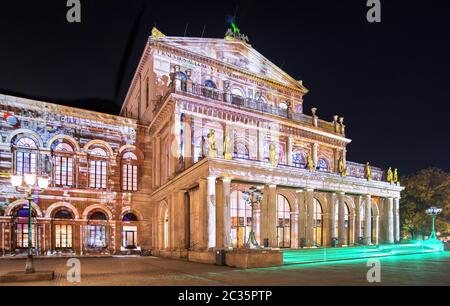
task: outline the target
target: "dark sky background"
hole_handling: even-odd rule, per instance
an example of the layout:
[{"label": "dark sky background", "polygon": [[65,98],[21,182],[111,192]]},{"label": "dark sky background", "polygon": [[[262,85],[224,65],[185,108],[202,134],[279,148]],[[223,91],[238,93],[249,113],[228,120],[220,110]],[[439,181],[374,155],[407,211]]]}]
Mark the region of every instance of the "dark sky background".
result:
[{"label": "dark sky background", "polygon": [[168,36],[183,36],[188,23],[187,36],[200,36],[205,25],[205,37],[222,38],[227,29],[227,19],[238,7],[237,22],[241,30],[249,36],[252,46],[295,78],[302,79],[311,92],[305,98],[306,114],[313,107],[318,107],[320,117],[330,121],[333,115],[338,114],[346,118],[347,136],[354,141],[349,147],[349,160],[362,163],[369,161],[374,165],[382,167],[398,167],[401,174],[409,174],[423,168],[435,166],[450,172],[449,116],[450,68],[450,9],[446,1],[430,1],[382,0],[382,24],[369,24],[366,19],[366,0],[315,1],[252,1],[144,1],[82,0],[82,24],[69,24],[66,20],[66,1],[2,1],[0,7],[0,92],[104,112],[118,113],[152,27],[156,24],[159,29]]}]

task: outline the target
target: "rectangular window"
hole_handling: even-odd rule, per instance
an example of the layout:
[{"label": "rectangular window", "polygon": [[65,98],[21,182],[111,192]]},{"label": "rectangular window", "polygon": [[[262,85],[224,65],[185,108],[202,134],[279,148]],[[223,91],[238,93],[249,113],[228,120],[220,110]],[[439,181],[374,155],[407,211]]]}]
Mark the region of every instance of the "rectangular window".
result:
[{"label": "rectangular window", "polygon": [[137,191],[138,189],[137,174],[137,166],[133,165],[123,165],[123,173],[122,177],[123,189],[125,191]]},{"label": "rectangular window", "polygon": [[55,159],[55,184],[58,186],[73,186],[73,159],[68,157],[60,156],[56,156]]},{"label": "rectangular window", "polygon": [[58,249],[65,249],[72,248],[72,225],[55,225],[55,247]]},{"label": "rectangular window", "polygon": [[[27,248],[28,248],[28,239],[29,237],[28,224],[16,224],[16,248],[22,249]],[[33,224],[32,229],[32,247],[36,247],[36,233],[35,229],[37,228]]]},{"label": "rectangular window", "polygon": [[36,174],[37,156],[35,153],[27,152],[17,152],[16,155],[16,173],[23,176],[23,175],[28,173],[32,174]]},{"label": "rectangular window", "polygon": [[90,162],[90,177],[89,184],[90,188],[99,189],[106,189],[107,178],[106,177],[107,166],[105,161],[96,160]]},{"label": "rectangular window", "polygon": [[88,235],[87,240],[88,248],[93,249],[102,249],[107,247],[107,238],[106,226],[100,225],[89,225],[88,228]]}]

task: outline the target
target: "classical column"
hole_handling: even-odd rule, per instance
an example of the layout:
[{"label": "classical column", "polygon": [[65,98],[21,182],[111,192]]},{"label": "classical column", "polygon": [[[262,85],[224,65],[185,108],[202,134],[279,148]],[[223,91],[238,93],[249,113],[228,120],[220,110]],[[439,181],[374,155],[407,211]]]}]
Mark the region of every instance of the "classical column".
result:
[{"label": "classical column", "polygon": [[299,244],[299,230],[298,226],[299,212],[297,211],[292,213],[291,214],[291,248],[298,248]]},{"label": "classical column", "polygon": [[206,235],[207,239],[207,247],[208,249],[216,247],[216,194],[215,196],[216,188],[216,177],[208,177],[207,182],[207,209],[204,211],[207,212],[207,231]]},{"label": "classical column", "polygon": [[216,185],[216,248],[229,248],[231,245],[231,213],[230,209],[231,205],[230,201],[231,185],[231,179],[226,178],[219,179]]},{"label": "classical column", "polygon": [[356,196],[354,197],[355,207],[355,216],[354,235],[354,242],[357,243],[359,242],[359,238],[363,236],[361,232],[361,209],[362,197],[360,196]]},{"label": "classical column", "polygon": [[296,198],[297,204],[299,211],[298,227],[299,245],[300,247],[304,247],[306,243],[306,212],[305,199],[303,190],[298,190],[296,194]]},{"label": "classical column", "polygon": [[261,218],[261,237],[263,241],[260,242],[263,244],[265,239],[268,239],[269,243],[269,247],[277,247],[277,229],[276,200],[276,185],[270,185],[265,187],[263,200],[263,204]]},{"label": "classical column", "polygon": [[371,195],[366,195],[365,198],[365,215],[364,234],[364,244],[367,245],[371,245],[372,241],[371,233],[372,224],[372,220]]},{"label": "classical column", "polygon": [[186,210],[185,195],[186,191],[181,190],[174,193],[172,198],[173,206],[174,220],[176,220],[174,226],[176,240],[175,238],[174,248],[178,250],[185,250],[187,245],[186,240]]},{"label": "classical column", "polygon": [[331,243],[333,238],[339,238],[337,237],[336,226],[336,204],[335,206],[337,196],[336,195],[334,192],[332,195],[331,193],[329,197],[330,209],[330,217],[329,215],[330,222],[329,227],[330,237],[330,241]]},{"label": "classical column", "polygon": [[258,124],[258,137],[257,141],[258,145],[258,159],[259,161],[263,161],[265,157],[264,155],[265,137],[265,128],[264,123],[260,122]]},{"label": "classical column", "polygon": [[400,229],[400,210],[399,212],[400,206],[400,198],[394,198],[394,239],[396,243],[400,242],[401,238]]},{"label": "classical column", "polygon": [[314,245],[314,189],[307,189],[305,192],[305,201],[307,217],[306,218],[306,247],[310,247]]},{"label": "classical column", "polygon": [[385,238],[385,242],[389,244],[393,244],[395,242],[394,239],[394,214],[393,209],[394,203],[393,205],[394,200],[391,196],[390,198],[386,198],[384,204],[384,226]]},{"label": "classical column", "polygon": [[193,163],[193,154],[192,133],[192,117],[190,116],[186,116],[185,118],[183,131],[184,133],[184,153],[185,169],[189,168]]},{"label": "classical column", "polygon": [[314,142],[312,149],[312,153],[313,163],[315,167],[318,167],[319,157],[318,159],[319,144],[315,143]]},{"label": "classical column", "polygon": [[339,246],[342,246],[346,244],[345,229],[345,193],[342,192],[338,194],[338,234]]},{"label": "classical column", "polygon": [[293,138],[289,137],[287,139],[287,163],[289,166],[293,166],[293,144],[292,139]]}]

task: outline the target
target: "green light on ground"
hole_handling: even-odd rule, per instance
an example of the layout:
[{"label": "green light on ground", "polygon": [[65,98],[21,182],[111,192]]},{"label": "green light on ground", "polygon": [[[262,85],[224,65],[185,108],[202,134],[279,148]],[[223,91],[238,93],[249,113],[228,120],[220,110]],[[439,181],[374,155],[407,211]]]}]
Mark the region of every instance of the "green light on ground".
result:
[{"label": "green light on ground", "polygon": [[404,255],[422,254],[442,252],[444,251],[444,247],[443,243],[436,239],[437,240],[416,241],[409,244],[372,246],[367,246],[343,248],[329,248],[315,249],[293,250],[286,250],[283,254],[283,264],[289,264],[316,263],[320,262],[337,261],[357,259],[374,258]]}]

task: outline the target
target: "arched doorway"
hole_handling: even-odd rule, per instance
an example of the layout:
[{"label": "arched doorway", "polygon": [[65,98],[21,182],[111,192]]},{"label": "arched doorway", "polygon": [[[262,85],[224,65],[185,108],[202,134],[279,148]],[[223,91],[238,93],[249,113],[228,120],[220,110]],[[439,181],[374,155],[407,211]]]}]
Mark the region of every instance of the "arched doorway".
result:
[{"label": "arched doorway", "polygon": [[122,248],[126,250],[134,250],[138,249],[139,246],[138,241],[138,229],[137,225],[138,219],[136,215],[132,213],[127,213],[123,216],[122,220],[123,224],[122,225]]},{"label": "arched doorway", "polygon": [[52,222],[53,240],[52,242],[54,250],[58,252],[62,252],[73,251],[73,243],[74,221],[74,216],[71,211],[63,208],[55,212],[52,217]]},{"label": "arched doorway", "polygon": [[249,239],[251,230],[252,223],[252,219],[251,212],[252,212],[251,205],[244,200],[242,191],[235,191],[231,193],[230,200],[231,204],[230,208],[231,220],[231,244],[233,248],[241,248],[245,246]]},{"label": "arched doorway", "polygon": [[281,195],[277,195],[277,200],[276,204],[277,206],[277,244],[279,248],[291,248],[291,207],[288,201],[285,197]]},{"label": "arched doorway", "polygon": [[313,208],[313,215],[314,219],[313,228],[313,242],[315,246],[322,246],[323,244],[323,211],[321,203],[316,199],[314,199]]},{"label": "arched doorway", "polygon": [[86,236],[87,238],[87,247],[88,251],[93,252],[101,252],[106,250],[108,246],[108,228],[107,224],[108,218],[106,214],[100,211],[95,211],[89,215],[88,220]]}]

